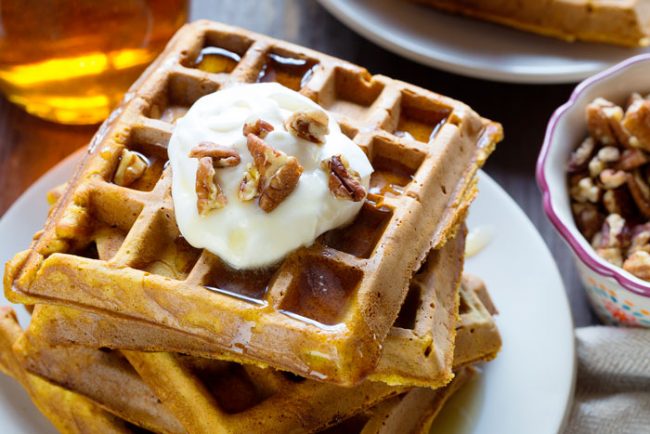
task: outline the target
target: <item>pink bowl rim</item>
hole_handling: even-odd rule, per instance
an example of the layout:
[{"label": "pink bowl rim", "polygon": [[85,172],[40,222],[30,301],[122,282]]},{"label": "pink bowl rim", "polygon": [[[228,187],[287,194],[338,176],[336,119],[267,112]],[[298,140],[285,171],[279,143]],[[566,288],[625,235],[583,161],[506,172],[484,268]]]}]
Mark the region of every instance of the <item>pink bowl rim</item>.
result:
[{"label": "pink bowl rim", "polygon": [[625,60],[599,73],[584,80],[576,86],[568,101],[555,110],[548,123],[543,144],[537,161],[536,176],[538,185],[542,193],[543,205],[546,214],[556,229],[568,244],[578,258],[589,268],[600,275],[612,278],[624,288],[640,296],[650,297],[650,283],[641,283],[633,280],[623,274],[620,268],[600,260],[593,249],[585,249],[577,239],[583,236],[576,230],[566,226],[561,219],[553,206],[551,194],[545,172],[546,163],[559,121],[572,107],[586,90],[595,84],[608,79],[633,65],[650,61],[650,54],[642,54]]}]

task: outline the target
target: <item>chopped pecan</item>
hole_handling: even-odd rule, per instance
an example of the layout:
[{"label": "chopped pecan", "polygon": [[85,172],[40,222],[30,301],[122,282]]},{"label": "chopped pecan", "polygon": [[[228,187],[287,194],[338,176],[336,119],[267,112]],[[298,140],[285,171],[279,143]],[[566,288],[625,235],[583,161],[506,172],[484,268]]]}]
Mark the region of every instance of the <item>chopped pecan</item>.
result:
[{"label": "chopped pecan", "polygon": [[602,184],[605,189],[614,189],[619,187],[626,183],[627,179],[627,173],[621,170],[608,169],[604,169],[600,174],[600,180]]},{"label": "chopped pecan", "polygon": [[631,243],[628,252],[628,256],[638,251],[645,251],[650,253],[650,224],[647,223],[642,225],[637,225],[632,231]]},{"label": "chopped pecan", "polygon": [[586,169],[588,164],[594,153],[595,147],[595,142],[592,137],[587,137],[581,144],[571,155],[568,166],[569,173],[572,173]]},{"label": "chopped pecan", "polygon": [[595,178],[599,176],[601,172],[605,169],[606,165],[598,156],[594,156],[590,161],[588,165],[589,173],[592,178]]},{"label": "chopped pecan", "polygon": [[267,144],[260,138],[253,134],[247,134],[247,146],[253,158],[255,167],[259,173],[259,182],[258,186],[259,198],[259,207],[268,213],[272,211],[288,196],[293,192],[297,185],[303,169],[296,158],[292,156],[288,156],[284,153],[276,150]]},{"label": "chopped pecan", "polygon": [[263,139],[272,131],[274,130],[274,127],[269,123],[261,119],[257,119],[256,121],[252,122],[246,123],[243,128],[243,134],[246,138],[250,134],[255,135]]},{"label": "chopped pecan", "polygon": [[643,151],[639,149],[625,149],[620,158],[615,166],[618,170],[630,171],[639,167],[645,164],[649,161],[647,154]]},{"label": "chopped pecan", "polygon": [[629,242],[629,230],[626,225],[626,221],[619,214],[610,214],[605,220],[600,232],[592,239],[592,245],[596,248],[619,248],[627,246]]},{"label": "chopped pecan", "polygon": [[620,123],[623,118],[623,112],[622,108],[602,98],[598,98],[586,106],[586,110],[587,124],[590,135],[599,142],[607,146],[613,146],[617,145],[622,137],[617,137],[624,133],[620,127]]},{"label": "chopped pecan", "polygon": [[608,213],[613,214],[618,214],[626,218],[633,218],[636,212],[636,208],[628,190],[625,186],[619,188],[608,190],[604,192],[602,202]]},{"label": "chopped pecan", "polygon": [[303,112],[294,112],[285,122],[285,128],[293,135],[317,144],[323,144],[326,136],[329,132],[328,124],[329,118],[327,114],[321,110],[311,110]]},{"label": "chopped pecan", "polygon": [[640,250],[636,251],[629,256],[622,265],[623,269],[640,278],[646,280],[650,280],[650,253]]},{"label": "chopped pecan", "polygon": [[240,156],[235,149],[219,145],[212,142],[203,141],[193,148],[192,148],[188,157],[201,159],[211,157],[213,166],[219,168],[232,167],[238,165],[241,160]]},{"label": "chopped pecan", "polygon": [[644,179],[639,169],[637,169],[627,175],[627,184],[632,197],[642,215],[647,218],[650,218],[650,187]]},{"label": "chopped pecan", "polygon": [[610,248],[600,248],[596,249],[596,253],[601,257],[607,261],[613,264],[613,265],[621,267],[623,264],[623,258],[622,249],[615,247]]},{"label": "chopped pecan", "polygon": [[113,179],[113,182],[118,185],[125,187],[129,186],[143,175],[148,166],[147,162],[137,153],[130,151],[127,149],[123,149],[118,166]]},{"label": "chopped pecan", "polygon": [[622,124],[625,128],[635,139],[631,144],[646,151],[650,151],[650,101],[646,100],[638,100],[631,105],[625,114]]},{"label": "chopped pecan", "polygon": [[260,174],[256,167],[249,163],[247,166],[245,175],[240,184],[238,195],[239,199],[243,201],[249,201],[259,196],[259,192],[258,190],[259,186]]},{"label": "chopped pecan", "polygon": [[621,154],[619,149],[613,146],[606,146],[599,150],[597,155],[599,159],[605,163],[611,163],[615,162],[619,160]]},{"label": "chopped pecan", "polygon": [[216,173],[211,157],[204,157],[199,159],[195,185],[197,197],[197,209],[200,215],[206,215],[214,210],[222,208],[227,204],[227,199],[224,194],[216,179]]},{"label": "chopped pecan", "polygon": [[[596,233],[600,230],[603,224],[605,217],[598,209],[596,205],[589,203],[576,203],[572,205],[572,210],[579,230],[587,239],[591,240]],[[609,191],[605,194],[612,192],[613,191]]]},{"label": "chopped pecan", "polygon": [[577,185],[573,186],[570,190],[570,194],[572,198],[578,202],[586,202],[597,203],[600,197],[600,188],[594,184],[591,178],[585,177],[578,182]]},{"label": "chopped pecan", "polygon": [[330,159],[324,160],[321,164],[322,168],[329,173],[328,183],[329,189],[335,197],[342,199],[350,200],[357,202],[365,198],[366,192],[364,188],[361,184],[359,174],[355,171],[351,169],[346,159],[341,155],[333,155]]}]

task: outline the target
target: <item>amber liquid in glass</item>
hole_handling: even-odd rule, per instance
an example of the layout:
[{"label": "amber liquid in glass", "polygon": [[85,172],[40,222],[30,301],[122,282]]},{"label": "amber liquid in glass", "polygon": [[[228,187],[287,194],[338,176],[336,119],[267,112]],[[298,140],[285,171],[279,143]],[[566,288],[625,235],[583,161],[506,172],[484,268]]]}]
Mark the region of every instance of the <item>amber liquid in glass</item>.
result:
[{"label": "amber liquid in glass", "polygon": [[102,121],[118,103],[131,84],[164,47],[169,38],[187,19],[188,0],[1,0],[0,5],[0,89],[11,101],[24,107],[29,113],[58,122],[73,124],[88,124]]}]

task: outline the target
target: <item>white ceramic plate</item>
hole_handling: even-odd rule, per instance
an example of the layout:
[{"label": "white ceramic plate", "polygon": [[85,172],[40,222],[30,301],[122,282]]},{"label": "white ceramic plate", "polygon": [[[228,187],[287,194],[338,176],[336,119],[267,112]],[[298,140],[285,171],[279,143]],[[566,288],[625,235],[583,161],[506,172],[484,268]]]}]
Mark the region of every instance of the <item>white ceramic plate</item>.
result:
[{"label": "white ceramic plate", "polygon": [[[536,230],[510,197],[486,175],[482,173],[479,185],[481,193],[472,207],[469,218],[470,229],[480,227],[492,233],[492,239],[482,251],[467,261],[467,270],[484,278],[500,312],[497,321],[503,337],[503,350],[495,361],[486,366],[484,373],[451,402],[439,419],[445,433],[556,434],[561,427],[571,400],[574,380],[574,353],[572,321],[562,282],[551,256]],[[69,178],[81,155],[76,153],[41,178],[16,202],[0,221],[0,259],[3,263],[29,244],[32,234],[42,226],[47,213],[46,192]],[[30,403],[26,395],[12,380],[0,375],[0,424],[3,434],[32,432],[47,433],[54,431]],[[19,306],[20,322],[25,325],[29,318]]]},{"label": "white ceramic plate", "polygon": [[406,0],[318,0],[322,5],[349,27],[375,43],[395,53],[427,65],[467,76],[509,82],[532,83],[559,83],[579,81],[631,56],[645,52],[650,52],[650,48],[632,49],[601,44],[583,43],[570,43],[515,30],[493,24],[445,14],[420,5],[413,4]]}]

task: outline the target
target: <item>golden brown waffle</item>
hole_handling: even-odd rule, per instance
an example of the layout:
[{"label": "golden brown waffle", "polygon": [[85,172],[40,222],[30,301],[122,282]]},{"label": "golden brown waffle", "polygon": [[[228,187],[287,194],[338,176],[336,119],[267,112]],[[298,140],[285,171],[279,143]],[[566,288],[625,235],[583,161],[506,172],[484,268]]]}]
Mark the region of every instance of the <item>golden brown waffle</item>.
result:
[{"label": "golden brown waffle", "polygon": [[[218,426],[224,432],[266,433],[271,432],[312,432],[359,413],[392,396],[396,396],[408,390],[404,387],[393,387],[377,382],[366,381],[351,389],[305,379],[271,369],[169,353],[148,353],[123,351],[127,358],[172,414],[176,416],[190,432],[215,432]],[[58,384],[66,383],[78,392],[87,395],[89,386],[83,382],[97,383],[96,376],[85,377],[70,363],[65,363],[65,356],[71,354],[67,346],[52,345],[47,334],[48,327],[59,322],[61,318],[44,318],[49,314],[69,308],[38,306],[29,329],[14,348],[30,371],[37,373]],[[479,350],[472,356],[472,348],[462,349],[464,365],[470,362],[472,357],[477,361],[485,358],[485,347],[491,343],[493,356],[499,349],[496,339],[490,337],[489,342],[471,341]],[[92,398],[109,409],[115,405],[115,397],[102,397],[100,387],[94,390]],[[475,325],[468,320],[458,331],[458,338],[470,333]],[[103,364],[111,357],[121,360],[118,352],[102,352],[103,356],[96,359]],[[101,353],[91,348],[77,347],[76,352]],[[423,391],[416,394],[423,400],[433,395]],[[67,383],[71,376],[77,376],[75,384]],[[118,415],[128,414],[121,408]],[[75,356],[75,360],[83,357]]]},{"label": "golden brown waffle", "polygon": [[[377,368],[368,378],[392,384],[438,388],[449,382],[452,376],[452,362],[458,304],[457,290],[461,280],[466,231],[464,225],[456,236],[440,249],[432,251],[423,265],[413,277],[410,286],[409,293],[396,322],[384,344],[384,351]],[[217,345],[171,330],[119,318],[114,319],[90,312],[42,305],[38,309],[52,312],[42,315],[36,315],[28,332],[47,336],[48,341],[57,344],[75,343],[95,348],[103,347],[144,351],[157,351],[168,350],[193,354],[204,357],[215,357],[233,360],[229,353],[223,353]],[[96,241],[100,259],[115,253],[110,250],[114,244],[111,237],[105,237]]]},{"label": "golden brown waffle", "polygon": [[446,11],[494,22],[527,31],[571,41],[579,40],[617,44],[627,46],[647,46],[650,42],[650,6],[647,0],[627,0],[623,1],[601,0],[552,0],[548,1],[528,0],[410,0]]},{"label": "golden brown waffle", "polygon": [[[475,174],[502,135],[500,125],[484,119],[459,102],[383,76],[371,76],[365,69],[308,49],[216,23],[200,21],[182,28],[159,58],[132,87],[123,104],[98,131],[83,162],[37,240],[7,266],[4,283],[7,297],[15,302],[69,305],[167,327],[214,343],[237,358],[290,370],[305,376],[350,385],[358,382],[375,369],[383,342],[408,291],[408,281],[431,248],[440,248],[464,217]],[[170,192],[171,173],[165,168],[166,146],[173,128],[172,120],[201,96],[229,85],[274,80],[299,90],[335,114],[345,132],[367,153],[375,169],[368,198],[351,226],[326,233],[311,247],[297,250],[272,270],[235,272],[209,252],[194,249],[183,240],[175,223]],[[143,176],[127,188],[112,183],[124,147],[144,154],[151,162]],[[210,73],[195,68],[195,60],[205,46],[218,46],[242,57],[230,72]],[[95,240],[109,231],[120,233],[112,239],[120,247],[109,261],[98,260]],[[286,66],[287,56],[302,67]]]},{"label": "golden brown waffle", "polygon": [[[21,334],[21,330],[11,309],[5,308],[0,316],[0,369],[5,373],[18,379],[31,394],[36,404],[62,433],[80,434],[109,433],[135,433],[143,431],[126,421],[109,413],[97,404],[81,395],[50,383],[25,371],[16,358],[11,347]],[[321,434],[351,433],[374,434],[391,434],[397,432],[408,434],[423,434],[428,433],[430,425],[449,397],[459,389],[473,375],[474,370],[470,368],[461,368],[448,386],[437,390],[416,388],[382,402],[347,419],[321,432]],[[75,364],[78,356],[64,350],[60,354],[74,357],[66,361],[55,357],[54,364],[63,363],[71,373],[94,384],[95,390],[100,390],[107,385],[107,393],[103,396],[95,392],[96,397],[109,400],[109,410],[115,402],[110,395],[114,390],[114,386],[105,381],[116,374],[113,370],[109,376],[95,377],[92,373]],[[123,394],[131,394],[126,385],[122,385]],[[168,419],[172,416],[165,415],[164,410],[158,414]],[[122,407],[112,410],[118,413],[123,411]],[[177,432],[158,429],[156,432]],[[81,383],[76,379],[75,383],[78,387]],[[88,348],[82,351],[93,351]],[[119,374],[115,380],[120,380]],[[55,353],[60,350],[49,351]]]},{"label": "golden brown waffle", "polygon": [[[476,362],[476,354],[480,354],[480,360],[487,361],[494,359],[497,353],[494,348],[501,348],[502,341],[493,317],[498,313],[488,293],[484,282],[478,277],[466,274],[463,277],[460,289],[460,303],[459,310],[460,320],[457,326],[454,360],[455,366],[463,366],[467,364]],[[472,350],[467,352],[468,347]]]},{"label": "golden brown waffle", "polygon": [[415,388],[401,395],[386,400],[374,407],[358,414],[332,427],[323,430],[318,434],[429,434],[431,425],[449,398],[474,376],[476,372],[474,368],[461,368],[455,375],[451,383],[440,389]]},{"label": "golden brown waffle", "polygon": [[[377,382],[366,381],[353,388],[344,388],[331,384],[302,379],[291,374],[253,366],[167,353],[147,353],[123,351],[127,358],[164,404],[184,425],[190,432],[213,432],[217,426],[227,432],[279,432],[312,431],[354,415],[408,389],[403,387],[393,387]],[[14,347],[28,369],[58,384],[74,385],[74,390],[87,396],[90,387],[93,392],[92,398],[109,408],[114,407],[116,398],[112,396],[101,397],[102,389],[84,385],[85,381],[96,385],[96,374],[85,378],[73,364],[64,362],[70,353],[69,345],[52,345],[50,330],[57,327],[74,327],[74,316],[57,316],[58,312],[74,309],[46,306],[37,306],[29,329]],[[487,308],[476,306],[482,302],[473,290],[482,290],[476,286],[462,289],[461,303],[474,305],[475,309],[460,316],[462,325],[457,332],[457,340],[474,346],[469,348],[456,346],[455,367],[494,357],[500,348],[500,341],[496,327],[489,328],[495,335],[474,332],[490,320]],[[98,363],[116,366],[123,360],[117,352],[105,352],[78,346],[75,351],[88,352],[87,356],[75,356],[74,359],[92,360],[95,356]],[[118,415],[134,414],[121,408]],[[431,395],[423,391],[417,394],[423,398]],[[93,368],[105,372],[103,366]],[[99,357],[90,354],[102,353]],[[77,380],[70,382],[71,376]]]},{"label": "golden brown waffle", "polygon": [[[16,358],[12,350],[12,346],[22,333],[13,310],[5,307],[0,309],[0,371],[16,380],[24,387],[39,410],[49,419],[59,432],[67,434],[92,434],[96,433],[117,434],[135,433],[134,427],[127,422],[115,417],[87,398],[58,386],[52,384],[38,376],[28,373]],[[72,359],[68,366],[74,366]]]}]

